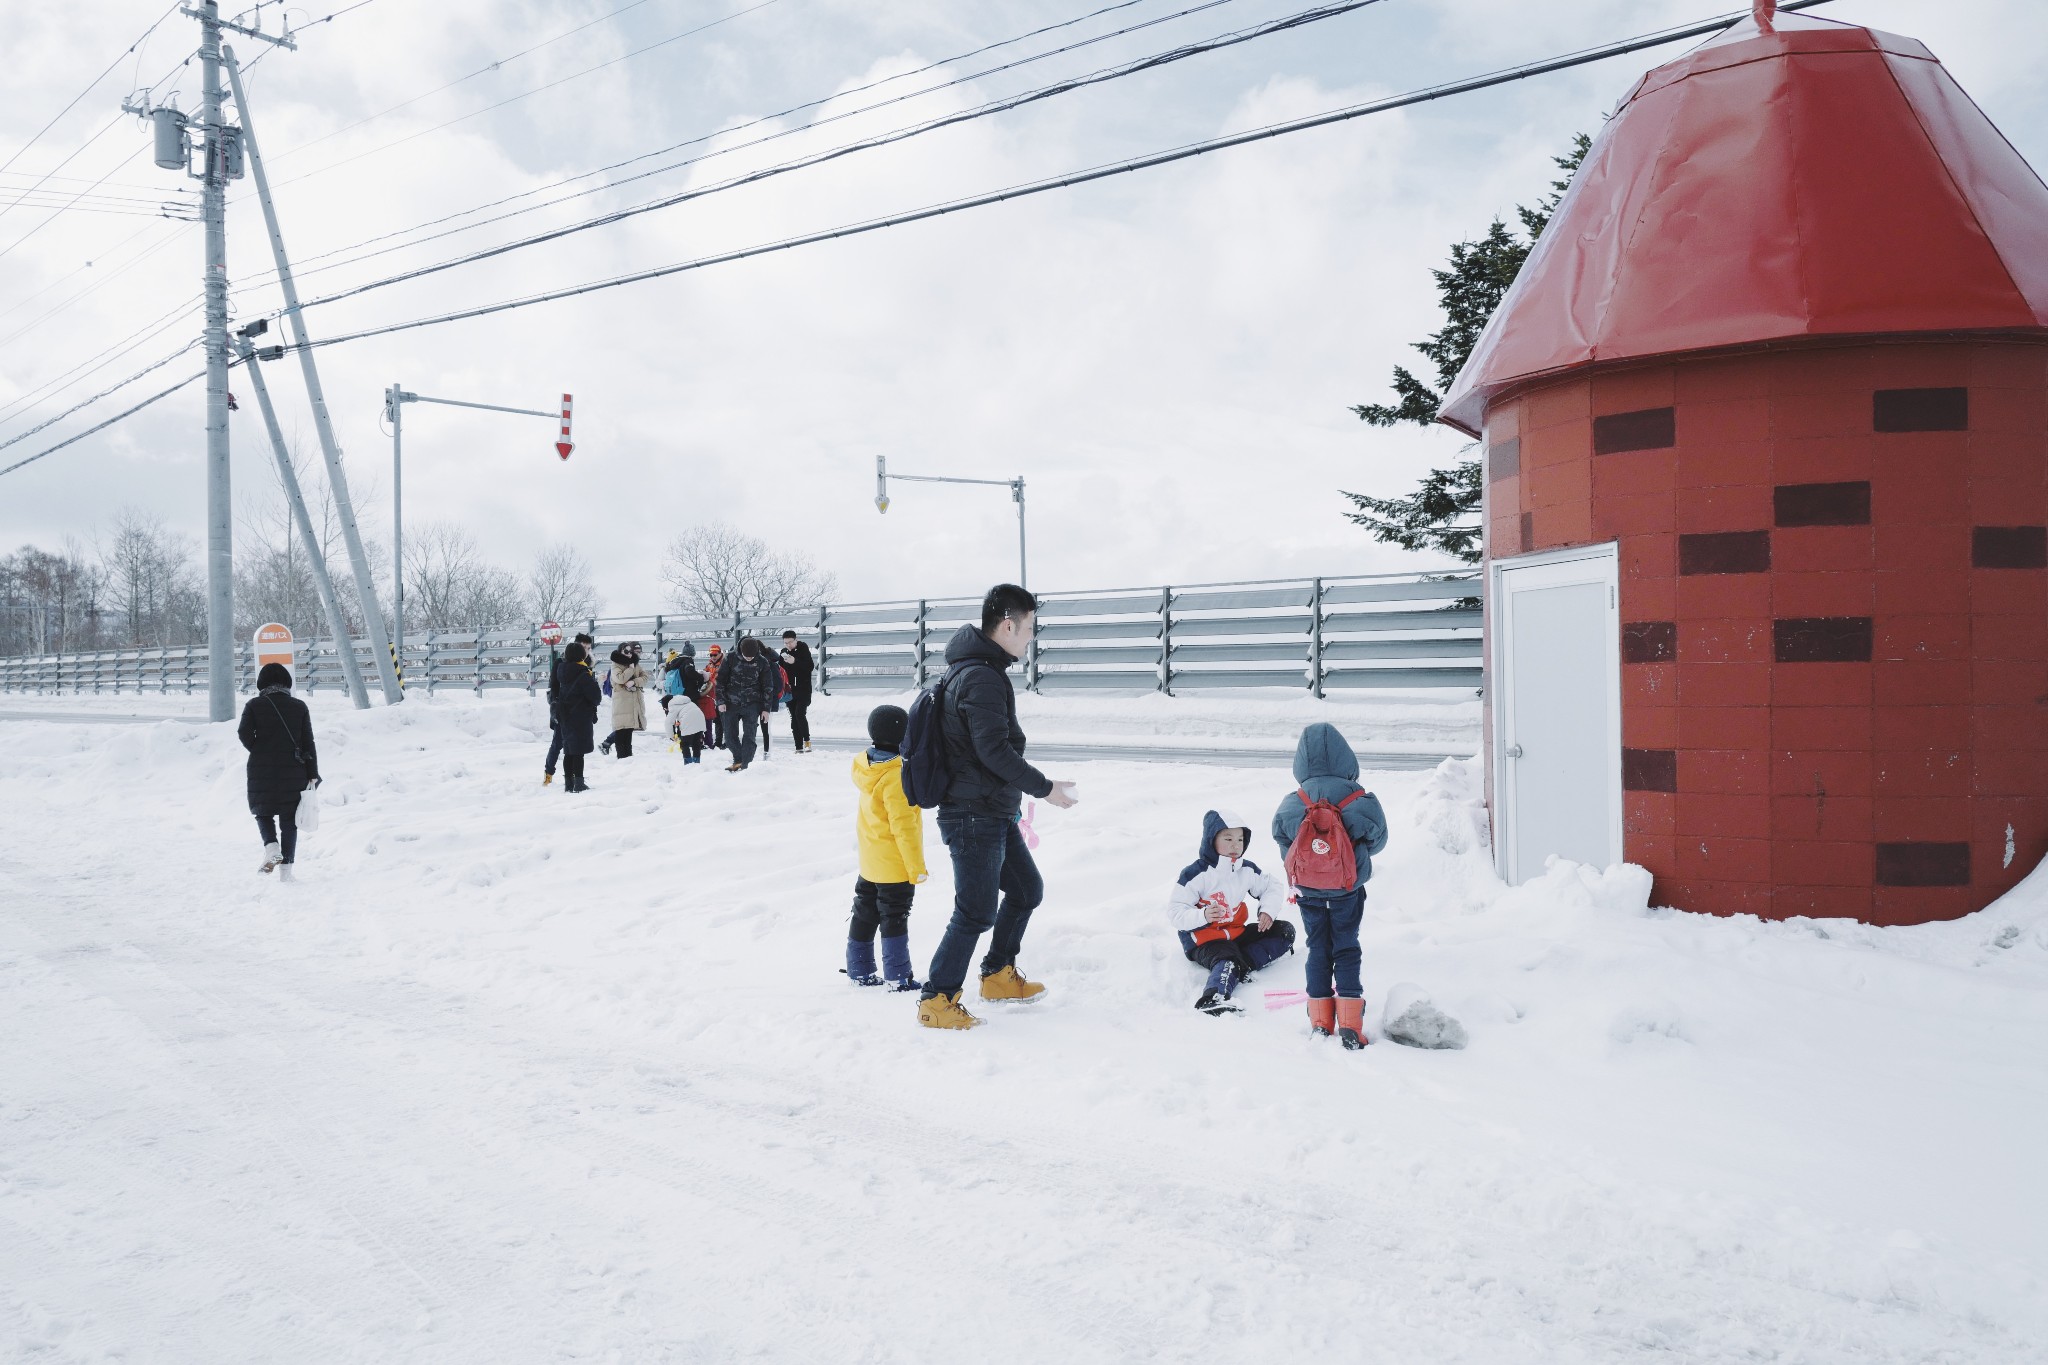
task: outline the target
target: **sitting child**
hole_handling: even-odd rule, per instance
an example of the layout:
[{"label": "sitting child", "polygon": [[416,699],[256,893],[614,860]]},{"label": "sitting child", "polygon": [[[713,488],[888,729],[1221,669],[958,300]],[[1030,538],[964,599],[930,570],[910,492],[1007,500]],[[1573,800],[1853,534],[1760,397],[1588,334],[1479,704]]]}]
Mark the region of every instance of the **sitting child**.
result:
[{"label": "sitting child", "polygon": [[1271,830],[1275,842],[1287,851],[1285,867],[1301,913],[1307,945],[1307,1008],[1313,1031],[1325,1037],[1337,1032],[1347,1050],[1365,1047],[1359,934],[1372,856],[1386,847],[1387,825],[1379,800],[1359,786],[1357,758],[1340,732],[1325,722],[1305,727],[1292,766],[1298,789],[1281,800]]},{"label": "sitting child", "polygon": [[[1293,949],[1295,926],[1271,913],[1287,899],[1286,885],[1244,858],[1251,832],[1246,823],[1232,815],[1211,810],[1206,813],[1199,859],[1183,870],[1169,899],[1168,913],[1187,957],[1210,972],[1195,1008],[1213,1016],[1237,1011],[1229,1001],[1238,983]],[[1258,901],[1255,923],[1247,900]]]},{"label": "sitting child", "polygon": [[[906,926],[915,886],[928,878],[923,852],[922,811],[910,804],[903,789],[901,749],[908,717],[901,707],[886,704],[871,711],[868,726],[872,747],[853,761],[852,778],[860,793],[857,820],[860,868],[848,933],[845,974],[856,984],[866,986],[888,985],[897,992],[919,990],[923,984],[913,978]],[[874,939],[879,928],[883,968],[877,976]]]}]

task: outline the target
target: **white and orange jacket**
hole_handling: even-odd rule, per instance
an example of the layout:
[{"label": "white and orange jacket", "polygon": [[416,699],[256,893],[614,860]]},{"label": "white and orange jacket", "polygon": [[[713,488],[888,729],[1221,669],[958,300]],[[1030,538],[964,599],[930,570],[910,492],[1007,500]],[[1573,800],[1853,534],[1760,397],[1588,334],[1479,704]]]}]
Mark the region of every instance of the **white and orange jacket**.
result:
[{"label": "white and orange jacket", "polygon": [[[1226,829],[1243,829],[1249,841],[1250,830],[1245,822],[1225,812],[1209,811],[1205,816],[1200,858],[1183,870],[1166,906],[1170,923],[1190,945],[1238,938],[1252,926],[1260,910],[1279,919],[1289,894],[1285,881],[1267,873],[1247,858],[1225,859],[1215,850],[1216,837]],[[1210,923],[1206,910],[1216,905],[1229,913],[1221,923]]]}]

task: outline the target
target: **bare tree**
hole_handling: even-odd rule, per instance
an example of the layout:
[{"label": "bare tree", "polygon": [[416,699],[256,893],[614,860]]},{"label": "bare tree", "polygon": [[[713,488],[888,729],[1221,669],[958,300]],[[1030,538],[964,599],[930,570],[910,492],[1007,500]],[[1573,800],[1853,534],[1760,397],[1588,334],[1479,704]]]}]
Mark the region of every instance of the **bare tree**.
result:
[{"label": "bare tree", "polygon": [[526,579],[527,594],[532,612],[540,620],[559,621],[595,617],[601,609],[602,601],[591,580],[591,567],[580,551],[567,542],[556,542],[543,547],[534,557]]},{"label": "bare tree", "polygon": [[700,616],[763,615],[816,605],[830,598],[837,590],[836,576],[821,569],[801,552],[777,552],[761,540],[722,522],[698,525],[675,536],[667,547],[661,573],[674,608]]},{"label": "bare tree", "polygon": [[[132,506],[118,512],[111,537],[100,554],[107,606],[118,616],[125,645],[150,647],[188,644],[204,638],[204,606],[193,545],[187,537],[169,531],[157,515]],[[92,612],[97,615],[98,584],[81,584],[91,596]]]},{"label": "bare tree", "polygon": [[105,576],[99,567],[91,563],[75,542],[67,541],[61,552],[53,553],[28,545],[14,554],[0,557],[0,653],[21,654],[64,652],[98,648],[107,642],[104,619]]},{"label": "bare tree", "polygon": [[521,584],[514,574],[486,561],[471,535],[459,526],[430,522],[408,533],[405,549],[406,623],[408,631],[508,625],[528,620],[528,607]]}]

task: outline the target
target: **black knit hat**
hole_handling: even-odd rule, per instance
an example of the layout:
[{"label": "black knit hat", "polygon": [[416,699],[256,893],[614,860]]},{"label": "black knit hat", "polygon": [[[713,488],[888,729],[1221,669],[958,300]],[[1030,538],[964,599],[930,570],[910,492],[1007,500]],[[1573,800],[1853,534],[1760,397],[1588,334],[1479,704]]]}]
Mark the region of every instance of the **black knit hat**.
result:
[{"label": "black knit hat", "polygon": [[292,678],[287,666],[273,662],[263,666],[258,675],[257,683],[259,690],[275,687],[281,687],[289,690],[292,686]]},{"label": "black knit hat", "polygon": [[900,751],[907,725],[907,713],[903,708],[893,705],[882,705],[871,711],[867,724],[870,738],[875,747],[893,752]]}]

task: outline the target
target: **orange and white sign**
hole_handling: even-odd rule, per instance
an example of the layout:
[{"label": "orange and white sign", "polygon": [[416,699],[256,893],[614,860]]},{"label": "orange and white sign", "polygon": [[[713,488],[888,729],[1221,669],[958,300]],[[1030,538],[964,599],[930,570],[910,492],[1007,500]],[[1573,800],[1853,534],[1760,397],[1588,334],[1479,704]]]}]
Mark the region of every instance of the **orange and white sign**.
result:
[{"label": "orange and white sign", "polygon": [[291,669],[294,662],[294,637],[288,627],[274,622],[259,626],[253,637],[253,647],[258,669],[274,662]]}]

